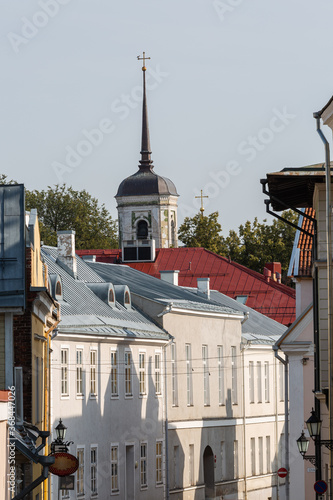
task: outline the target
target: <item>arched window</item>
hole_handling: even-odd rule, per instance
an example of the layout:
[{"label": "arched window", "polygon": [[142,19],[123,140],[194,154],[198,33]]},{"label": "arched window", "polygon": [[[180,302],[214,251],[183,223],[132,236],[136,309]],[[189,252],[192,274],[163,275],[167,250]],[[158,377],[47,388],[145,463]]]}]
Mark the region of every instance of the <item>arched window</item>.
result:
[{"label": "arched window", "polygon": [[112,288],[110,288],[109,293],[109,302],[112,302],[113,304],[114,300],[114,293]]},{"label": "arched window", "polygon": [[55,292],[57,296],[61,296],[62,294],[62,290],[60,281],[57,281],[56,285],[56,289]]},{"label": "arched window", "polygon": [[140,220],[137,225],[137,239],[147,239],[148,237],[148,225],[146,221],[144,220]]},{"label": "arched window", "polygon": [[124,300],[125,304],[130,304],[130,297],[128,292],[126,290]]}]

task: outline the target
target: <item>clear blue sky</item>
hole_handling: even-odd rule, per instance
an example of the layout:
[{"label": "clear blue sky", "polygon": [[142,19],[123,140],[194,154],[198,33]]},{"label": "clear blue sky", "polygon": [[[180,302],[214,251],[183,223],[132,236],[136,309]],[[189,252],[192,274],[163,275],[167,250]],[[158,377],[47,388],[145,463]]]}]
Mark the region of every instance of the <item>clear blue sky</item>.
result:
[{"label": "clear blue sky", "polygon": [[[121,181],[136,171],[139,159],[141,126],[141,65],[136,58],[143,50],[152,59],[146,64],[150,69],[148,99],[152,153],[156,172],[173,180],[179,192],[179,220],[196,212],[198,207],[194,198],[202,189],[211,197],[205,202],[206,214],[218,209],[224,234],[249,219],[266,217],[259,180],[268,172],[280,170],[286,166],[299,166],[322,161],[325,155],[311,114],[323,106],[333,94],[333,75],[331,65],[333,4],[328,0],[281,0],[275,3],[264,0],[150,0],[119,2],[107,0],[2,0],[0,7],[0,36],[1,82],[0,105],[2,173],[23,183],[30,189],[42,189],[61,181],[77,189],[86,189],[116,215],[114,196]],[[79,147],[80,156],[72,154]],[[90,133],[99,126],[101,132]]]}]

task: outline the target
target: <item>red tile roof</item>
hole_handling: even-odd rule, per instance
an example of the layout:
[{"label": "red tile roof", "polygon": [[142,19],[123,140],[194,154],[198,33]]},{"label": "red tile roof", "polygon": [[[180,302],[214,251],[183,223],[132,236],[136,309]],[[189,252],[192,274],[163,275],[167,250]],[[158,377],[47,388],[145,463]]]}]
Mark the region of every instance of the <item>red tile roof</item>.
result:
[{"label": "red tile roof", "polygon": [[[262,275],[224,257],[218,255],[203,248],[183,248],[157,249],[155,262],[137,262],[125,263],[131,267],[150,275],[160,278],[160,270],[179,270],[178,278],[180,286],[197,287],[197,278],[210,277],[210,288],[221,292],[232,298],[242,295],[248,296],[246,305],[271,318],[285,325],[290,325],[295,319],[295,290],[287,286],[273,281],[269,281]],[[114,263],[121,258],[121,250],[77,250],[77,255],[96,255],[96,261]]]}]

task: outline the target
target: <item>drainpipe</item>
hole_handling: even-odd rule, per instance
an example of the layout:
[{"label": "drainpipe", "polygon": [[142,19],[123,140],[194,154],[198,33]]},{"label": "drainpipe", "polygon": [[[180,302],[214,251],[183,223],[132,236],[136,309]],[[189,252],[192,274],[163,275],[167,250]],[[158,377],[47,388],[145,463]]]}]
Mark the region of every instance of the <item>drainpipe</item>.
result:
[{"label": "drainpipe", "polygon": [[[285,359],[279,356],[278,351],[278,346],[273,344],[273,348],[275,356],[284,366],[285,379],[284,384],[285,382],[285,400],[284,404],[285,412],[285,468],[287,469],[288,473],[285,484],[286,488],[286,500],[290,500],[290,483],[289,476],[290,472],[289,455],[289,396],[288,389],[289,391],[288,376],[288,370],[289,358],[285,353]],[[277,415],[278,417],[278,410]]]},{"label": "drainpipe", "polygon": [[165,487],[166,491],[165,492],[165,496],[166,500],[169,500],[169,467],[168,460],[169,462],[168,439],[168,419],[167,396],[167,376],[166,355],[167,347],[175,341],[173,336],[170,341],[163,345],[164,357],[164,399],[163,397],[164,405],[164,421],[165,443]]},{"label": "drainpipe", "polygon": [[[317,131],[325,147],[325,173],[326,195],[326,245],[327,267],[327,280],[328,302],[328,348],[329,356],[328,360],[329,392],[329,440],[333,440],[333,344],[332,299],[332,247],[331,243],[332,239],[331,228],[331,178],[330,155],[330,151],[329,144],[320,127],[320,121],[321,117],[320,112],[313,113],[313,115],[316,120]],[[330,471],[329,482],[329,496],[330,500],[333,500],[333,486],[332,482],[333,468],[333,449],[329,449],[329,467]]]},{"label": "drainpipe", "polygon": [[[247,447],[246,442],[247,438],[246,431],[246,414],[245,403],[246,405],[245,396],[245,360],[244,351],[250,347],[250,343],[249,343],[242,346],[241,347],[242,358],[243,386],[243,414],[243,460],[244,482],[244,500],[247,500],[248,496],[247,495],[247,470],[246,451]],[[245,316],[249,314],[248,312],[244,314],[244,320],[242,320],[242,324],[249,318]]]}]

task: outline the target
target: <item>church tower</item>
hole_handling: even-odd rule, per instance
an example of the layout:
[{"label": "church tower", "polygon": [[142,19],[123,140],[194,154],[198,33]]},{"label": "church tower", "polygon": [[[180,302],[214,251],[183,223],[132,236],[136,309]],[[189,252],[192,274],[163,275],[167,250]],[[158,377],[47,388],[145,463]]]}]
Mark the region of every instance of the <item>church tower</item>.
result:
[{"label": "church tower", "polygon": [[162,248],[177,247],[177,202],[178,194],[175,186],[172,181],[155,173],[151,157],[151,153],[146,92],[145,63],[146,59],[144,51],[143,57],[138,59],[143,60],[143,92],[141,156],[139,171],[122,181],[115,196],[117,203],[119,230],[119,242],[122,249],[123,261],[144,260],[154,260],[155,248]]}]

